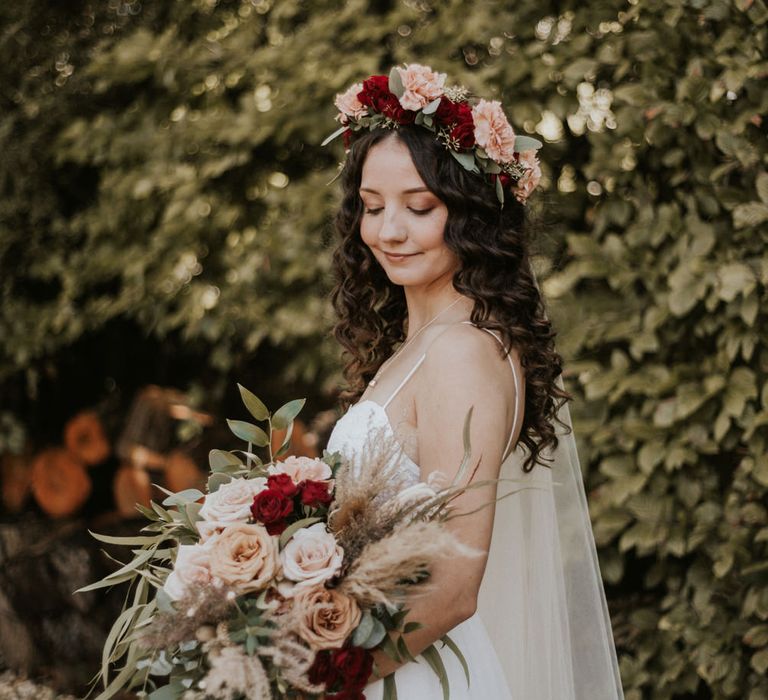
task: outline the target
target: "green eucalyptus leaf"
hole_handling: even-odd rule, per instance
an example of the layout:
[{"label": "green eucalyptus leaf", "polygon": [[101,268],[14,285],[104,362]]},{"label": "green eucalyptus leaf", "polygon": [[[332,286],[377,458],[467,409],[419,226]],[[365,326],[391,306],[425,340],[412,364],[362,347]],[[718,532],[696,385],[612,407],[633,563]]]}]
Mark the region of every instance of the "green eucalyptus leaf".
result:
[{"label": "green eucalyptus leaf", "polygon": [[421,113],[429,115],[434,113],[438,108],[440,104],[442,97],[438,97],[433,100],[422,108]]},{"label": "green eucalyptus leaf", "polygon": [[279,543],[280,549],[283,549],[294,534],[299,530],[310,526],[322,520],[320,517],[308,517],[310,518],[305,518],[294,523],[287,527],[280,536]]},{"label": "green eucalyptus leaf", "polygon": [[387,631],[382,622],[375,618],[372,618],[372,628],[368,636],[359,646],[366,649],[374,649],[379,646],[387,634]]},{"label": "green eucalyptus leaf", "polygon": [[232,477],[228,475],[220,473],[213,473],[209,478],[207,483],[208,493],[214,493],[224,484],[229,483],[232,479]]},{"label": "green eucalyptus leaf", "polygon": [[449,149],[449,153],[467,170],[471,172],[478,173],[480,172],[474,157],[472,154],[462,153]]},{"label": "green eucalyptus leaf", "polygon": [[339,128],[323,140],[320,146],[325,146],[338,136],[342,134],[348,127],[345,125]]},{"label": "green eucalyptus leaf", "polygon": [[243,401],[246,407],[253,417],[257,420],[263,421],[269,419],[269,411],[263,402],[250,391],[238,383],[238,387]]},{"label": "green eucalyptus leaf", "polygon": [[205,495],[197,489],[187,489],[180,492],[175,493],[169,496],[162,502],[164,506],[182,505],[197,501]]},{"label": "green eucalyptus leaf", "polygon": [[254,424],[244,421],[227,419],[227,422],[232,432],[241,439],[258,446],[263,447],[269,444],[269,439],[266,433],[260,428]]},{"label": "green eucalyptus leaf", "polygon": [[441,657],[436,647],[434,643],[422,651],[422,655],[437,676],[443,693],[443,700],[449,700],[449,686],[447,672]]},{"label": "green eucalyptus leaf", "polygon": [[398,697],[396,685],[395,674],[393,673],[383,677],[383,693],[382,700],[397,700]]},{"label": "green eucalyptus leaf", "polygon": [[470,673],[468,664],[463,654],[458,646],[447,633],[441,639],[445,645],[452,651],[459,661],[464,672],[468,689],[470,686]]},{"label": "green eucalyptus leaf", "polygon": [[286,403],[276,411],[271,420],[272,428],[281,430],[287,428],[288,424],[299,414],[307,399],[296,399]]},{"label": "green eucalyptus leaf", "polygon": [[399,72],[396,66],[393,66],[390,71],[388,81],[389,91],[395,95],[399,99],[404,95],[405,89]]},{"label": "green eucalyptus leaf", "polygon": [[374,627],[373,622],[374,618],[369,610],[365,610],[361,617],[360,622],[353,632],[352,641],[352,646],[362,646],[365,641],[369,638]]},{"label": "green eucalyptus leaf", "polygon": [[515,152],[522,152],[532,150],[536,150],[542,147],[543,143],[537,139],[528,136],[516,135],[513,150]]},{"label": "green eucalyptus leaf", "polygon": [[236,468],[244,466],[240,459],[235,455],[228,451],[217,449],[212,449],[209,453],[209,466],[212,471],[217,471],[226,472],[231,468]]}]

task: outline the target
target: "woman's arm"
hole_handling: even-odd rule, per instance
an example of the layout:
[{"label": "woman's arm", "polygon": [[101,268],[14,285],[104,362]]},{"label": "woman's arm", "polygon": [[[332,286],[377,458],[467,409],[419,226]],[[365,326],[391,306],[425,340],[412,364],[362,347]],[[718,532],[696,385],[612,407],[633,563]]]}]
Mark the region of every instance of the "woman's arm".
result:
[{"label": "woman's arm", "polygon": [[[451,480],[463,458],[463,429],[467,411],[473,406],[470,430],[471,449],[470,472],[478,465],[472,482],[498,478],[503,450],[507,442],[516,399],[511,369],[506,359],[500,356],[498,341],[486,333],[465,325],[448,329],[434,341],[422,366],[417,390],[418,452],[422,480],[426,481],[432,471],[440,471]],[[410,596],[406,605],[409,609],[408,620],[420,622],[423,627],[405,636],[409,651],[416,656],[458,624],[474,614],[490,545],[495,508],[493,504],[469,515],[451,520],[446,525],[460,541],[487,554],[474,557],[459,557],[440,560],[434,565],[427,595],[417,594]],[[457,511],[473,511],[495,499],[495,484],[467,491],[452,502]],[[380,650],[374,656],[378,675],[386,676],[401,666]]]}]

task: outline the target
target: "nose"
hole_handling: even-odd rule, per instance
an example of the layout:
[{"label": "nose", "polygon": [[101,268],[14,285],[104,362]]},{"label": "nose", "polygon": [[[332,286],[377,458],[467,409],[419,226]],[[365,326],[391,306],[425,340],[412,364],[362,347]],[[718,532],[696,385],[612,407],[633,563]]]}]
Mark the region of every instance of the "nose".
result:
[{"label": "nose", "polygon": [[407,239],[407,233],[405,225],[400,218],[397,210],[394,207],[390,209],[385,208],[383,212],[383,218],[379,233],[379,239],[383,242],[399,242]]}]

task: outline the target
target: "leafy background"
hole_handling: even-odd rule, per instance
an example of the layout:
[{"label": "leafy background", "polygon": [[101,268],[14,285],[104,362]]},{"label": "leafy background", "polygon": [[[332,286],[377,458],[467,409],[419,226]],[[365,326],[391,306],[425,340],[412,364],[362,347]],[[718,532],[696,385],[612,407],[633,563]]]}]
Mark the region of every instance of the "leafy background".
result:
[{"label": "leafy background", "polygon": [[768,280],[768,153],[766,148],[768,11],[764,0],[595,0],[590,3],[391,0],[190,0],[159,3],[32,0],[0,5],[0,454],[56,440],[66,417],[88,405],[120,413],[137,387],[150,381],[181,387],[216,415],[229,415],[239,380],[265,398],[307,396],[309,413],[332,407],[340,379],[340,355],[328,332],[333,320],[328,300],[332,213],[338,191],[328,186],[342,153],[318,145],[335,127],[332,97],[353,82],[401,62],[424,62],[503,105],[516,130],[543,138],[540,209],[547,222],[537,261],[567,364],[566,384],[577,396],[573,409],[627,698],[768,698],[768,511],[766,291]]}]

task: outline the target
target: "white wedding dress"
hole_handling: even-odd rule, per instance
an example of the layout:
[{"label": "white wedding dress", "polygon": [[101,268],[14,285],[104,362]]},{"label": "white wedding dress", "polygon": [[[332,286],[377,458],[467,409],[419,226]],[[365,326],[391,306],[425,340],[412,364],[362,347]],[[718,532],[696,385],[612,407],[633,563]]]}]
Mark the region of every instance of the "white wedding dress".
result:
[{"label": "white wedding dress", "polygon": [[[561,405],[557,416],[570,431],[555,425],[559,446],[541,453],[547,467],[537,464],[529,473],[523,470],[525,451],[509,448],[522,414],[515,413],[512,430],[502,461],[490,550],[478,600],[478,612],[449,632],[468,662],[471,678],[468,686],[460,663],[448,648],[436,643],[448,675],[452,700],[624,700],[619,669],[568,404]],[[381,434],[393,440],[395,433],[385,408],[426,358],[426,351],[384,403],[360,400],[336,422],[326,449],[341,454],[355,464]],[[399,700],[443,700],[439,681],[425,660],[401,666],[394,674]],[[383,455],[385,463],[407,476],[406,483],[420,482],[420,468],[400,449],[393,456]],[[379,680],[364,688],[367,700],[381,700],[384,683]],[[517,388],[522,380],[508,357]],[[493,335],[503,346],[501,339],[489,329],[481,329]]]},{"label": "white wedding dress", "polygon": [[[435,643],[448,673],[451,700],[539,700],[538,696],[524,695],[520,684],[517,692],[510,686],[480,613],[475,613],[472,617],[452,629],[448,634],[461,650],[468,664],[470,675],[469,687],[462,667],[456,656],[440,642]],[[361,453],[366,438],[373,428],[382,429],[391,437],[395,436],[385,408],[427,357],[425,352],[383,405],[367,399],[351,406],[335,425],[326,448],[331,452],[339,452],[352,462]],[[443,694],[438,678],[424,659],[418,656],[418,663],[408,662],[394,673],[399,700],[443,700]],[[399,469],[408,475],[406,486],[421,481],[419,467],[401,449]],[[368,685],[364,692],[367,700],[380,700],[383,695],[383,681],[379,680]],[[520,417],[515,414],[512,431],[505,453],[509,447]],[[512,359],[508,358],[518,387],[519,381]],[[514,450],[504,458],[504,463],[512,460]],[[511,611],[506,609],[496,613],[505,616]],[[497,335],[489,330],[483,328],[501,343]],[[542,695],[542,699],[550,697]]]}]

